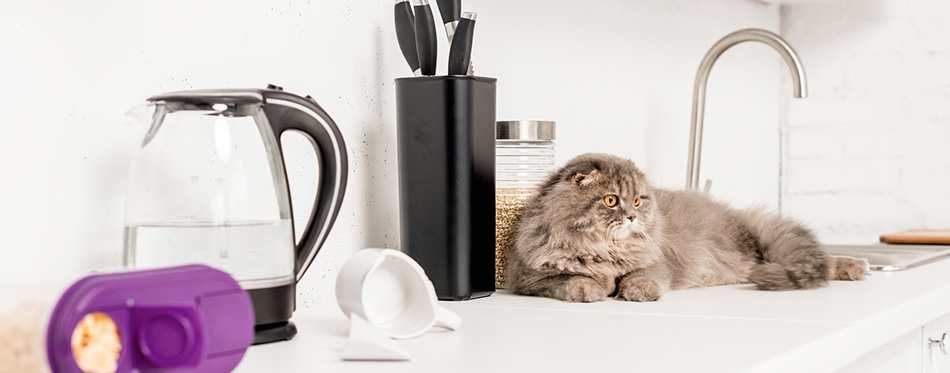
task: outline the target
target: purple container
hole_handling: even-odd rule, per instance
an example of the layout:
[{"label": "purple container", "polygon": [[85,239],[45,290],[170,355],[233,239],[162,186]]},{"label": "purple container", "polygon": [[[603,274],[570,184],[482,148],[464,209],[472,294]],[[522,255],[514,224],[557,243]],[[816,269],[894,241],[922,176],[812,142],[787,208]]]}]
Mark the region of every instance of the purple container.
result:
[{"label": "purple container", "polygon": [[53,309],[47,333],[47,356],[53,372],[83,373],[73,358],[71,339],[74,328],[85,315],[95,312],[101,312],[111,317],[118,327],[122,347],[117,363],[119,372],[158,370],[169,372],[228,372],[234,369],[242,358],[254,335],[254,312],[249,296],[228,274],[202,265],[190,265],[178,267],[88,276],[67,289]]}]

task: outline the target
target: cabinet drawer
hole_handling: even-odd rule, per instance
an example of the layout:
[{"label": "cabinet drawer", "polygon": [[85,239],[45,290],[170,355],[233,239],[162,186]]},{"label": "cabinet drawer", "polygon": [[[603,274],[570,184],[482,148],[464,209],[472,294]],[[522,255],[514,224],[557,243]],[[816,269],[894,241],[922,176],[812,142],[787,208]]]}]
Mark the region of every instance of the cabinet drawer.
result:
[{"label": "cabinet drawer", "polygon": [[905,372],[921,372],[921,349],[920,345],[921,335],[921,328],[917,328],[865,354],[849,365],[837,371],[839,373],[882,373]]},{"label": "cabinet drawer", "polygon": [[[922,356],[924,372],[950,372],[950,313],[922,326],[922,345],[923,347]],[[941,349],[941,341],[944,342]]]}]

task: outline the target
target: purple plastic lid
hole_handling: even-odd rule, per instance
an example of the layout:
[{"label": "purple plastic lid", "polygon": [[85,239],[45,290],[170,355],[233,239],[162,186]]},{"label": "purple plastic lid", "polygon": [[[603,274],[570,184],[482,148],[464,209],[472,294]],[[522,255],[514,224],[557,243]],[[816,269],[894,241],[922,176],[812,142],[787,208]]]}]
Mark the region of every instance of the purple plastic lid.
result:
[{"label": "purple plastic lid", "polygon": [[83,278],[67,289],[53,310],[47,334],[47,353],[52,371],[83,373],[72,356],[71,339],[74,328],[85,315],[95,312],[100,312],[110,316],[117,325],[122,348],[118,360],[118,372],[129,372],[135,370],[159,370],[171,372],[225,372],[233,370],[241,360],[254,335],[254,311],[248,294],[226,273],[203,265],[190,265],[177,267],[96,275]]}]

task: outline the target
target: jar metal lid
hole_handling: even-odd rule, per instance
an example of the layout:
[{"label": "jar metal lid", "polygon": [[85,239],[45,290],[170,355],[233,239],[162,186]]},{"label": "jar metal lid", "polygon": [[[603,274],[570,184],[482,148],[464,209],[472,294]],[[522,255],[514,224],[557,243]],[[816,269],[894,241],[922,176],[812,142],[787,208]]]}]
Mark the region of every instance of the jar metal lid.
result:
[{"label": "jar metal lid", "polygon": [[498,121],[496,124],[496,140],[555,140],[555,121],[535,121],[523,120],[521,121]]}]

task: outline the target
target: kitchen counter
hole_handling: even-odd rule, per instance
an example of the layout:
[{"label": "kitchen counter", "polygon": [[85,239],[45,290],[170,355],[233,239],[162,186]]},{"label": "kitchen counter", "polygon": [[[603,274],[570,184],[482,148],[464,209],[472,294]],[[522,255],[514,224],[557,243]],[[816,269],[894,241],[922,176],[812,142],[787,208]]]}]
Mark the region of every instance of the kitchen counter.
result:
[{"label": "kitchen counter", "polygon": [[394,342],[412,354],[409,362],[343,362],[337,354],[347,339],[349,322],[335,304],[299,310],[293,319],[301,333],[292,341],[252,347],[236,372],[411,372],[448,371],[457,372],[560,371],[597,371],[615,368],[642,371],[832,371],[857,361],[860,357],[950,312],[950,259],[901,272],[875,272],[863,282],[833,282],[827,287],[814,290],[779,292],[756,291],[751,284],[671,291],[655,303],[636,303],[611,300],[588,304],[573,304],[545,298],[517,296],[501,291],[487,298],[460,302],[440,302],[463,317],[463,325],[455,332],[436,329],[416,339]]}]

